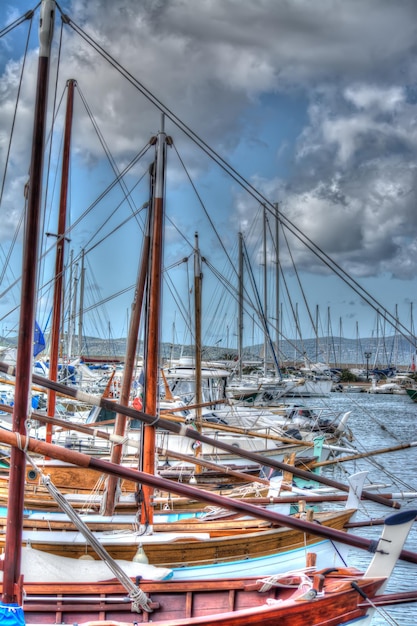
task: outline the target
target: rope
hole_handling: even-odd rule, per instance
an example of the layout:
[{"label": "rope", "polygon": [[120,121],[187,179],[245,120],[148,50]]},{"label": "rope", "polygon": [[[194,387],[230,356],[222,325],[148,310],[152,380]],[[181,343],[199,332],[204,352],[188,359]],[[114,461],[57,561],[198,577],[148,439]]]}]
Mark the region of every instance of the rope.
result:
[{"label": "rope", "polygon": [[308,585],[311,589],[313,586],[313,581],[308,576],[305,572],[313,572],[315,568],[308,568],[301,570],[294,570],[284,573],[274,575],[261,579],[257,580],[257,583],[263,583],[259,591],[261,593],[268,591],[274,586],[295,586],[288,583],[284,583],[285,580],[292,577],[298,578],[297,587],[299,587],[302,585]]},{"label": "rope", "polygon": [[[109,554],[82,520],[78,514],[64,497],[57,489],[51,480],[49,476],[45,476],[39,469],[30,456],[26,455],[27,459],[34,469],[40,474],[42,482],[60,507],[68,516],[100,558],[106,563],[116,577],[126,590],[132,603],[132,610],[138,612],[143,611],[149,613],[153,611],[150,605],[150,598],[138,587],[131,580],[117,563]],[[18,444],[20,444],[19,437]]]}]

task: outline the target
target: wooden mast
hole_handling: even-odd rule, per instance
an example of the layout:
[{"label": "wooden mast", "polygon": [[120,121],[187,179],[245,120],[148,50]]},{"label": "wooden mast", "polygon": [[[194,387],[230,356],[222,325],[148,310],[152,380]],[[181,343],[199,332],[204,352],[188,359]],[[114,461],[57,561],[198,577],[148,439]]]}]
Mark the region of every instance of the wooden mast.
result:
[{"label": "wooden mast", "polygon": [[[133,301],[131,315],[125,361],[122,384],[120,396],[120,404],[128,406],[130,397],[132,378],[136,362],[136,354],[138,337],[144,293],[148,271],[150,243],[149,222],[150,211],[148,214],[146,229],[143,245],[142,256],[137,278],[137,283]],[[117,485],[119,481],[117,477],[109,475],[107,480],[106,499],[104,510],[104,515],[110,516],[113,515],[115,506]],[[126,416],[118,412],[115,423],[114,434],[118,436],[124,436],[126,428]],[[119,464],[122,458],[123,444],[117,444],[112,446],[111,459],[112,463]]]},{"label": "wooden mast", "polygon": [[[70,158],[70,149],[72,128],[74,89],[76,83],[74,79],[70,79],[67,83],[68,90],[67,95],[67,108],[66,112],[61,182],[59,216],[56,247],[55,274],[52,317],[50,353],[49,364],[49,376],[50,380],[57,381],[58,371],[58,361],[60,341],[61,319],[65,244],[65,239],[68,189],[68,178]],[[54,390],[48,390],[47,415],[52,417],[55,415],[56,399],[56,394]],[[46,428],[46,441],[52,442],[52,426],[48,424]]]},{"label": "wooden mast", "polygon": [[243,327],[244,329],[243,320],[243,234],[239,231],[238,236],[239,251],[238,268],[239,266],[238,275],[238,330],[237,328],[238,336],[238,378],[241,382],[243,373]]},{"label": "wooden mast", "polygon": [[[31,385],[33,346],[34,318],[36,298],[37,267],[44,149],[50,52],[53,33],[55,10],[55,0],[42,0],[40,16],[39,38],[40,42],[31,158],[29,188],[23,251],[22,276],[22,291],[17,350],[15,400],[13,415],[13,431],[23,436],[26,432],[26,420],[29,413],[29,400]],[[10,475],[4,568],[2,602],[8,604],[17,601],[17,585],[20,575],[23,514],[26,461],[24,450],[13,448],[11,455],[11,471]]]},{"label": "wooden mast", "polygon": [[267,375],[268,347],[267,324],[268,314],[268,293],[267,258],[267,240],[266,236],[267,230],[267,224],[266,205],[263,205],[263,276],[263,304],[264,308],[263,313],[264,335],[263,375],[266,379]]},{"label": "wooden mast", "polygon": [[[195,333],[195,393],[196,415],[196,427],[199,433],[202,431],[202,412],[201,405],[203,400],[202,395],[202,344],[201,309],[202,298],[201,289],[202,276],[201,259],[198,240],[198,233],[195,233],[194,264],[194,301]],[[195,456],[198,457],[201,451],[201,446],[199,442],[195,442]],[[196,472],[201,474],[201,467],[197,465]]]},{"label": "wooden mast", "polygon": [[[166,148],[168,141],[164,128],[164,116],[161,116],[161,129],[158,133],[156,139],[151,205],[150,228],[151,233],[148,286],[148,308],[144,365],[144,411],[155,416],[159,414],[159,352],[160,336],[163,246],[164,208],[165,182]],[[143,428],[142,470],[149,474],[155,474],[155,428],[153,424],[147,424]],[[153,519],[153,511],[151,503],[154,488],[148,484],[143,484],[141,491],[141,524],[148,532],[152,531]]]}]

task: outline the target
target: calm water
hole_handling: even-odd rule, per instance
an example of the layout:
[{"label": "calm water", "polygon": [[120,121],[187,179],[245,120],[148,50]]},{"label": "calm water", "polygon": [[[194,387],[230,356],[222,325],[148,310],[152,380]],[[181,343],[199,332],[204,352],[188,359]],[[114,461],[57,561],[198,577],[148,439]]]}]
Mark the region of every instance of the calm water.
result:
[{"label": "calm water", "polygon": [[[361,451],[397,446],[401,443],[409,443],[417,440],[417,403],[413,403],[408,397],[399,395],[355,394],[332,394],[330,398],[322,401],[343,411],[352,410],[349,423],[354,438],[353,445]],[[361,470],[369,470],[368,479],[371,483],[385,484],[381,492],[406,492],[417,491],[417,448],[409,448],[376,456],[369,460],[359,460],[326,469],[326,474],[337,480],[346,482],[346,475]],[[385,608],[373,617],[372,626],[396,624],[400,626],[417,626],[417,608],[416,603],[394,607]],[[413,590],[417,588],[417,565],[399,561],[389,582],[386,592]],[[384,518],[396,511],[376,503],[362,501],[358,519]],[[349,556],[349,564],[365,570],[372,556],[365,551],[352,549]],[[349,532],[373,539],[378,538],[381,530],[381,525],[368,528],[353,529]],[[404,547],[417,553],[417,524],[415,523]],[[417,509],[417,499],[400,500],[403,509]]]}]

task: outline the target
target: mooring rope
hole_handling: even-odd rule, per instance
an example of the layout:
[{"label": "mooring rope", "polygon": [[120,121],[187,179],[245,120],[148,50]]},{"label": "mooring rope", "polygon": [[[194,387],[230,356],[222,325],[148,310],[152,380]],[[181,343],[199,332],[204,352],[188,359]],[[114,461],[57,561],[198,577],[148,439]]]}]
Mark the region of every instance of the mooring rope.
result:
[{"label": "mooring rope", "polygon": [[[132,603],[132,610],[139,612],[144,611],[148,613],[152,612],[150,605],[150,599],[140,588],[136,586],[119,565],[108,553],[103,546],[97,539],[70,504],[58,490],[51,480],[50,476],[46,476],[38,467],[31,457],[26,452],[26,457],[28,461],[39,474],[42,482],[46,487],[50,494],[55,500],[59,506],[68,516],[100,558],[105,562],[128,593]],[[18,437],[18,444],[21,450],[21,442]]]}]

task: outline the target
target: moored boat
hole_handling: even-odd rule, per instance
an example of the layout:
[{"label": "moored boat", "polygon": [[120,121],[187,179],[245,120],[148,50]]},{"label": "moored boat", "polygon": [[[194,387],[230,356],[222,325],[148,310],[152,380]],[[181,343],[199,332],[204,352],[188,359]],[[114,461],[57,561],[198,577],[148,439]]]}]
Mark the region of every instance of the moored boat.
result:
[{"label": "moored boat", "polygon": [[[68,623],[92,626],[115,626],[154,622],[164,626],[197,626],[217,624],[224,626],[245,626],[249,624],[264,626],[334,626],[356,622],[368,624],[377,605],[404,601],[401,593],[384,596],[383,592],[417,512],[413,510],[394,515],[387,519],[373,559],[364,574],[353,568],[328,568],[321,570],[310,569],[271,576],[261,579],[250,577],[205,581],[137,580],[105,580],[98,583],[57,582],[49,581],[23,583],[20,587],[20,602],[24,609],[25,624]],[[14,610],[14,622],[23,617],[23,608],[15,605]],[[417,600],[417,594],[405,594],[406,601]]]}]

